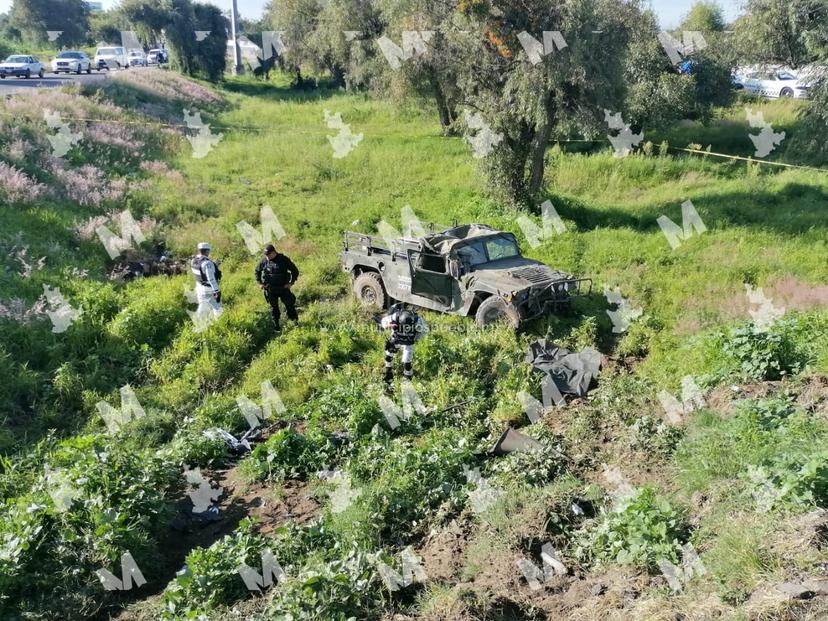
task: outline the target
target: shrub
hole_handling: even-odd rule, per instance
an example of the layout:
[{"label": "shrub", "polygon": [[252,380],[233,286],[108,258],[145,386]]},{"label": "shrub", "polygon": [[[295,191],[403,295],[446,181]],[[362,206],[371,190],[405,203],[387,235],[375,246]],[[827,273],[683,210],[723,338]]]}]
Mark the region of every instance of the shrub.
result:
[{"label": "shrub", "polygon": [[352,619],[379,619],[384,600],[375,565],[365,552],[353,551],[343,558],[325,562],[315,559],[302,568],[299,574],[280,586],[267,612],[266,618],[305,620],[323,619],[333,621],[348,621]]},{"label": "shrub", "polygon": [[256,480],[294,478],[307,478],[309,474],[316,472],[325,465],[325,450],[327,439],[319,434],[311,436],[299,433],[289,426],[279,431],[257,446],[241,465],[242,473]]},{"label": "shrub", "polygon": [[267,541],[261,536],[254,533],[252,520],[244,519],[233,533],[224,537],[207,548],[197,548],[187,555],[184,571],[169,584],[163,595],[165,609],[163,619],[197,618],[198,614],[204,614],[223,604],[228,604],[249,594],[237,568],[242,564],[246,564],[254,569],[261,570],[261,555],[267,546]]},{"label": "shrub", "polygon": [[0,536],[3,552],[0,556],[0,591],[5,599],[4,605],[16,603],[29,611],[62,609],[69,619],[85,617],[110,598],[103,590],[95,570],[117,566],[122,553],[130,551],[140,567],[152,566],[153,539],[167,522],[165,492],[180,476],[178,470],[154,456],[126,451],[102,436],[80,436],[59,445],[46,456],[49,470],[40,476],[29,493],[6,501],[1,509]]},{"label": "shrub", "polygon": [[613,563],[630,564],[649,570],[657,568],[658,561],[665,559],[678,563],[682,544],[686,542],[688,531],[684,515],[673,507],[666,499],[659,497],[652,487],[644,487],[637,490],[628,498],[598,518],[597,522],[582,533],[577,544],[576,553],[579,558],[598,564]]}]

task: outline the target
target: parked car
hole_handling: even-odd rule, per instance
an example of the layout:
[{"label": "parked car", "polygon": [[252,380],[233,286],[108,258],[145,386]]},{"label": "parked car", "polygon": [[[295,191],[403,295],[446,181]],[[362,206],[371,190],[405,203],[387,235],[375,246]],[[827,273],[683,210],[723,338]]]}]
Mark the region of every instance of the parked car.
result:
[{"label": "parked car", "polygon": [[65,51],[60,53],[53,59],[51,64],[53,73],[57,74],[63,72],[69,73],[71,72],[79,74],[84,71],[91,74],[92,65],[92,61],[85,52],[79,51]]},{"label": "parked car", "polygon": [[129,51],[128,60],[130,66],[148,66],[147,55],[141,50],[134,49]]},{"label": "parked car", "polygon": [[352,275],[354,295],[363,305],[384,308],[393,300],[445,313],[472,316],[481,327],[503,321],[515,328],[541,315],[568,307],[572,299],[590,293],[592,279],[576,277],[522,256],[515,235],[480,224],[466,224],[439,230],[432,226],[432,232],[416,238],[385,239],[355,232],[344,232],[341,268]]},{"label": "parked car", "polygon": [[810,84],[799,79],[795,73],[787,69],[766,69],[748,72],[744,75],[740,82],[745,91],[754,95],[770,98],[808,98]]},{"label": "parked car", "polygon": [[149,50],[147,56],[147,60],[148,64],[162,64],[168,62],[168,58],[166,52],[161,49],[156,48]]},{"label": "parked car", "polygon": [[43,66],[35,57],[27,55],[11,55],[4,60],[0,65],[0,79],[4,79],[8,76],[21,76],[29,79],[32,75],[36,75],[42,79],[44,73]]},{"label": "parked car", "polygon": [[98,69],[112,69],[129,68],[129,63],[127,53],[123,47],[103,47],[96,50],[94,62]]}]

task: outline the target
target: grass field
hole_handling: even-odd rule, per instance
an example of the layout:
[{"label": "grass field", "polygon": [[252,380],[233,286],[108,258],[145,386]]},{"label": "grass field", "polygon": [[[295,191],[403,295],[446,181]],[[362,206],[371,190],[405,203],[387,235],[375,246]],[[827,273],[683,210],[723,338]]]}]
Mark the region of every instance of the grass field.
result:
[{"label": "grass field", "polygon": [[[712,151],[748,156],[753,152],[743,106],[724,111],[713,125],[645,130],[646,152],[618,159],[607,146],[554,145],[547,155],[546,192],[567,228],[532,249],[517,223],[518,214],[487,199],[468,144],[461,138],[445,138],[430,111],[322,89],[291,91],[280,77],[269,83],[230,78],[218,96],[166,74],[162,84],[127,76],[96,97],[73,94],[26,104],[30,121],[2,124],[3,145],[45,150],[41,107],[149,122],[115,135],[88,130],[64,167],[94,179],[93,165],[119,194],[77,193],[45,155],[43,168],[7,161],[49,189],[33,197],[19,192],[0,211],[6,271],[0,275],[0,304],[19,297],[28,309],[49,283],[85,312],[65,333],[54,334],[47,319],[0,320],[0,395],[4,402],[0,602],[26,618],[215,619],[528,619],[817,618],[828,610],[826,598],[790,599],[775,585],[825,577],[828,488],[828,312],[825,173],[682,154],[659,147],[711,146]],[[527,255],[593,281],[593,289],[569,314],[538,319],[522,332],[473,329],[471,319],[424,313],[433,330],[417,347],[414,387],[427,408],[390,430],[380,407],[383,341],[368,311],[353,304],[338,257],[343,229],[374,233],[383,219],[398,228],[405,205],[426,222],[481,222],[516,232]],[[112,262],[94,236],[78,237],[70,229],[126,207],[147,227],[145,250],[160,242],[181,258],[207,239],[222,262],[224,314],[204,332],[194,332],[184,291],[188,277],[153,277],[124,285],[105,278]],[[522,361],[529,343],[540,336],[574,349],[594,346],[607,356],[597,389],[530,426],[517,397],[523,389],[540,398],[540,381]],[[278,244],[299,266],[300,321],[276,336],[252,273],[256,262],[235,226],[243,219],[257,226],[262,205],[271,205],[287,235]],[[201,432],[217,426],[238,435],[248,429],[236,397],[260,401],[266,379],[278,390],[286,407],[251,454],[239,460]],[[228,492],[217,502],[222,519],[206,527],[193,519],[182,471],[196,467]],[[181,123],[183,108],[199,110],[221,140],[205,158],[194,158],[188,142],[157,123]],[[102,399],[116,406],[123,385],[131,384],[146,414],[110,436],[96,404]],[[671,425],[656,395],[663,389],[676,395],[689,374],[704,392],[706,405]],[[379,560],[400,571],[399,553],[411,545],[427,576],[425,583],[390,591],[378,575]],[[236,570],[242,562],[259,570],[264,549],[272,550],[288,579],[252,596]],[[128,549],[148,583],[129,592],[104,591],[94,572],[103,567],[118,575],[119,558]],[[541,565],[541,545],[550,542],[569,570],[533,590],[516,564],[522,558]],[[681,204],[690,200],[707,228],[672,249],[656,220],[665,215],[681,225]],[[538,439],[543,450],[494,459],[484,452],[509,424]],[[754,330],[745,286],[758,287],[786,314],[765,332]],[[673,593],[658,562],[681,563],[683,545],[690,543],[705,567]],[[324,111],[339,114],[361,141],[345,158],[334,158]],[[794,143],[798,102],[750,103]],[[616,288],[642,313],[623,334],[614,332],[604,288]],[[47,255],[44,269],[22,276],[18,251],[24,246],[27,260]],[[771,158],[806,165],[785,142]],[[55,500],[55,487],[73,490],[68,504]],[[341,470],[334,480],[319,480],[321,470]]]}]

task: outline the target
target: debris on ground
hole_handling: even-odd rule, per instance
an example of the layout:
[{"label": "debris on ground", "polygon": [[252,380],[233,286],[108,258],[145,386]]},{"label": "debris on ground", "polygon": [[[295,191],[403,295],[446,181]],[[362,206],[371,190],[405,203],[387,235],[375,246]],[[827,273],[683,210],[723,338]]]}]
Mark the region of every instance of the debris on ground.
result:
[{"label": "debris on ground", "polygon": [[544,339],[539,339],[529,345],[529,349],[525,360],[536,371],[545,374],[554,384],[561,393],[572,394],[581,397],[586,395],[600,369],[602,355],[594,349],[586,348],[580,352],[572,352]]}]

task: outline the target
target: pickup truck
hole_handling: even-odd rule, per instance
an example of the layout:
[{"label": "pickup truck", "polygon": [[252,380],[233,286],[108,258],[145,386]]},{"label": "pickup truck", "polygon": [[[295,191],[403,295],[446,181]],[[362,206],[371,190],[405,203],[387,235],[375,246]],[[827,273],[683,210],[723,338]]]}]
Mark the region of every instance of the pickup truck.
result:
[{"label": "pickup truck", "polygon": [[478,325],[482,327],[505,321],[516,329],[526,322],[547,313],[568,307],[573,297],[590,293],[592,284],[591,279],[577,278],[521,255],[516,237],[511,233],[497,230],[482,224],[467,224],[432,231],[418,237],[404,237],[389,239],[353,232],[343,233],[342,270],[351,274],[354,296],[365,305],[386,308],[393,300],[440,312],[474,317]]}]

